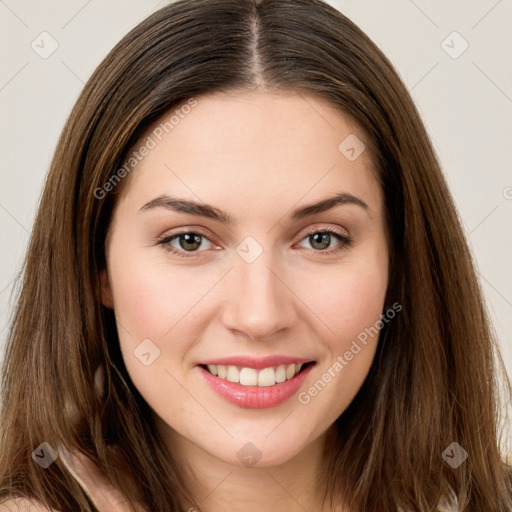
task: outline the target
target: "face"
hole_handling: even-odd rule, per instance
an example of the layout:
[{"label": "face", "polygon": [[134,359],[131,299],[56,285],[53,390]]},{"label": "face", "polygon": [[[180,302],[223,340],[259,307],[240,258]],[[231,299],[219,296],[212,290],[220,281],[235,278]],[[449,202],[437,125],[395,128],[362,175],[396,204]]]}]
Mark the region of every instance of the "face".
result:
[{"label": "face", "polygon": [[102,275],[104,304],[115,310],[123,359],[133,383],[150,406],[160,430],[173,446],[191,445],[224,462],[241,465],[256,456],[259,466],[277,465],[292,459],[321,437],[351,402],[367,376],[375,352],[378,335],[363,335],[381,319],[388,279],[388,256],[382,191],[372,172],[372,162],[361,130],[327,103],[312,96],[258,91],[197,97],[190,108],[182,107],[166,130],[161,129],[172,113],[157,121],[141,139],[140,160],[131,171],[115,208],[107,242],[107,268]]}]

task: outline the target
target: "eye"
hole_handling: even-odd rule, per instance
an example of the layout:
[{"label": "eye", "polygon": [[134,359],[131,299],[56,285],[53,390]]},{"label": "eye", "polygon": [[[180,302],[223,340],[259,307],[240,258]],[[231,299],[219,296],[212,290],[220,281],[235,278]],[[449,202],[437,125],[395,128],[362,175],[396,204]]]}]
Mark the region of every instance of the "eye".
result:
[{"label": "eye", "polygon": [[[198,230],[192,231],[181,232],[158,239],[157,244],[162,246],[164,250],[180,257],[187,257],[192,258],[197,257],[197,253],[202,252],[211,248],[220,249],[205,234]],[[351,238],[346,234],[333,228],[323,228],[309,231],[299,244],[302,248],[304,242],[309,243],[313,251],[317,253],[321,253],[326,255],[338,252],[351,244]],[[338,243],[333,247],[334,241]]]},{"label": "eye", "polygon": [[[349,236],[333,228],[326,228],[322,229],[317,229],[308,233],[305,238],[303,238],[300,245],[305,241],[310,244],[310,245],[315,252],[321,252],[326,254],[330,254],[337,252],[350,245],[351,241]],[[333,249],[332,244],[333,242],[338,242]]]},{"label": "eye", "polygon": [[[162,245],[165,250],[181,257],[194,257],[194,253],[201,252],[206,249],[209,243],[212,247],[217,247],[208,238],[206,235],[200,232],[192,231],[188,232],[181,232],[158,240],[158,245]],[[191,253],[193,254],[185,254],[187,253]]]}]

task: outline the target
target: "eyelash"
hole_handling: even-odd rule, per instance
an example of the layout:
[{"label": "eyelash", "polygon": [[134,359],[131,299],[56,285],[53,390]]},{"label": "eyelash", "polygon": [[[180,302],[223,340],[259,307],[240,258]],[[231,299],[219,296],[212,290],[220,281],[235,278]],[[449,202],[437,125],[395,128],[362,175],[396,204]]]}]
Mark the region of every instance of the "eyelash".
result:
[{"label": "eyelash", "polygon": [[[204,252],[199,250],[191,251],[187,251],[179,250],[169,244],[175,239],[186,234],[194,234],[198,235],[212,243],[213,243],[203,231],[199,229],[177,232],[170,236],[166,236],[157,240],[157,245],[162,245],[165,251],[184,258],[197,258],[197,253]],[[352,241],[350,237],[333,228],[327,227],[325,228],[309,230],[300,241],[301,242],[309,236],[320,233],[333,235],[342,243],[333,249],[320,250],[310,249],[314,252],[327,256],[338,252],[351,245]]]}]

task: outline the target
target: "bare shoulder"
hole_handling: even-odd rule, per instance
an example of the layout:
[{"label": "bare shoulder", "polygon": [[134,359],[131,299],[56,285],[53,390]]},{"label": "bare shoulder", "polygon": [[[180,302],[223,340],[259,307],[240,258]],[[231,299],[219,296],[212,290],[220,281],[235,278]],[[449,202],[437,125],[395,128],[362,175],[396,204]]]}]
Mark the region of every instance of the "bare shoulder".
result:
[{"label": "bare shoulder", "polygon": [[44,506],[40,503],[34,500],[30,500],[26,498],[14,498],[0,503],[0,512],[60,512],[55,509],[49,509]]}]

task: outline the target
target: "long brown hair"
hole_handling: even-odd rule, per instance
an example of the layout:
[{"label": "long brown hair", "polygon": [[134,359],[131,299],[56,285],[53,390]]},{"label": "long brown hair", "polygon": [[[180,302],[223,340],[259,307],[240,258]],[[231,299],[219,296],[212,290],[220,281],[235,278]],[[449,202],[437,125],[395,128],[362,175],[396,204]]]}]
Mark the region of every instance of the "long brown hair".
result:
[{"label": "long brown hair", "polygon": [[[182,476],[151,421],[149,407],[132,384],[121,357],[114,315],[100,300],[100,271],[105,265],[105,237],[119,190],[105,194],[97,192],[110,180],[150,124],[177,105],[206,93],[235,91],[258,87],[317,95],[353,119],[366,134],[377,177],[385,195],[391,259],[387,304],[397,302],[403,307],[398,317],[383,327],[374,361],[362,388],[337,421],[327,449],[329,499],[333,505],[343,499],[356,512],[432,511],[446,488],[454,489],[463,511],[512,511],[512,472],[500,455],[498,376],[500,368],[510,397],[510,385],[490,326],[471,257],[456,210],[424,126],[407,91],[390,62],[360,29],[335,9],[318,0],[182,0],[156,11],[125,36],[100,64],[84,88],[64,128],[55,151],[33,229],[4,362],[0,446],[0,496],[29,496],[60,510],[96,510],[59,459],[43,472],[30,455],[43,442],[85,452],[126,496],[155,512],[184,509],[194,503]],[[456,441],[469,456],[456,470],[443,460],[442,453]],[[100,364],[105,366],[105,391],[102,397],[95,392],[95,373]],[[128,463],[123,470],[111,461],[112,445]]]}]

